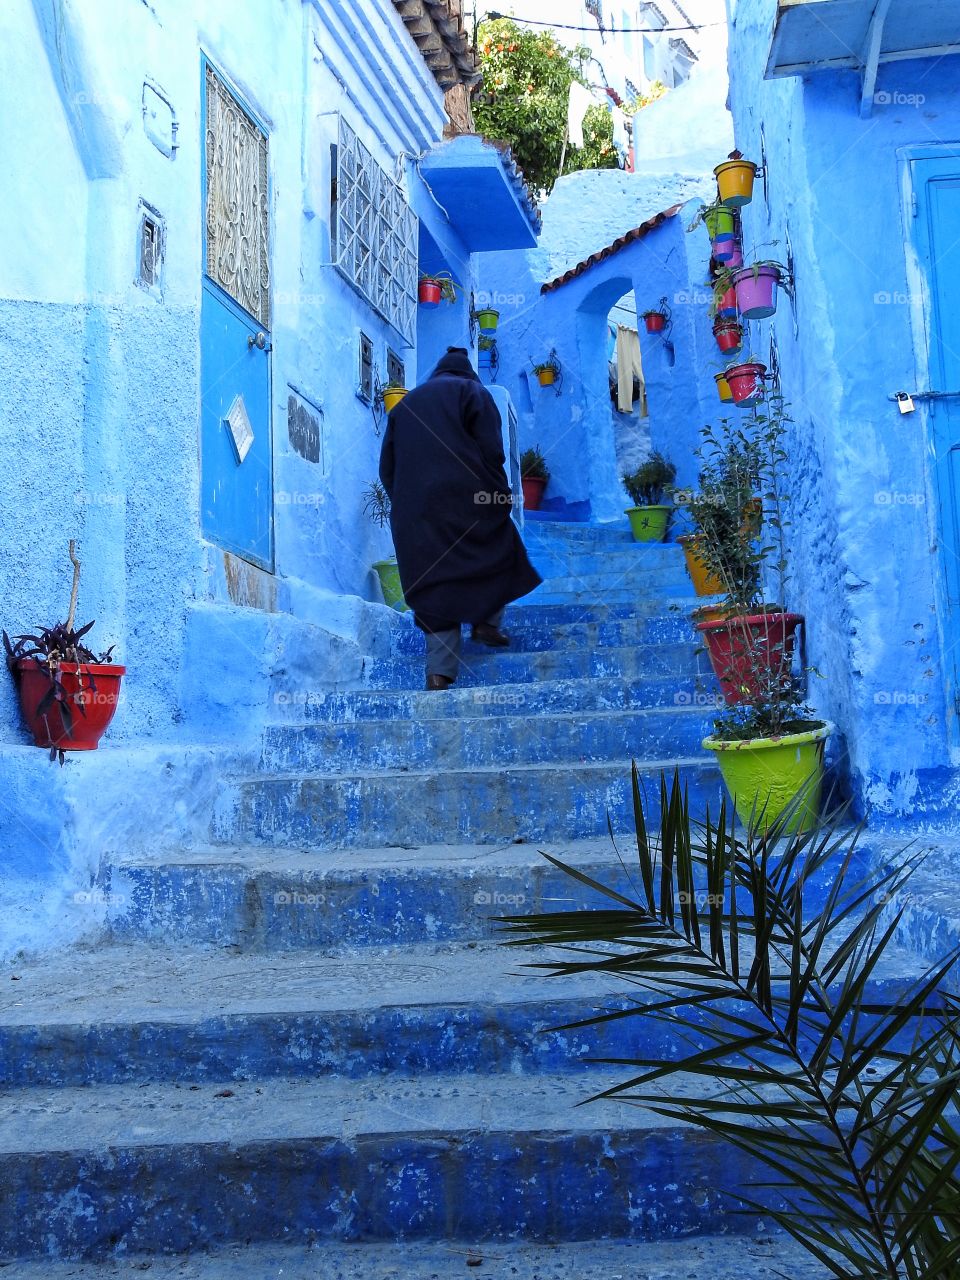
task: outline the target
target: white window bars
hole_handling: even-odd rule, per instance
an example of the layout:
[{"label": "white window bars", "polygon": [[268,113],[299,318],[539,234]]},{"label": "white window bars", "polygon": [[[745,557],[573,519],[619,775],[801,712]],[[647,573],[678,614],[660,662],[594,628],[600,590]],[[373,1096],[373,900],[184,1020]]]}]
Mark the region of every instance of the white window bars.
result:
[{"label": "white window bars", "polygon": [[402,189],[377,162],[342,117],[339,122],[339,143],[336,154],[336,225],[332,230],[331,242],[334,249],[334,265],[352,287],[411,345],[415,344],[418,266],[418,220],[407,205]]}]

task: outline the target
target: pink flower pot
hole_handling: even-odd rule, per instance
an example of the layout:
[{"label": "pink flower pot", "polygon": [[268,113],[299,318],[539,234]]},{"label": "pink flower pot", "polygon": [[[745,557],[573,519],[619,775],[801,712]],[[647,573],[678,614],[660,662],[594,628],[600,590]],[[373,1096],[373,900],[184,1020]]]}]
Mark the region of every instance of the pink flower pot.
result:
[{"label": "pink flower pot", "polygon": [[755,267],[749,266],[738,270],[734,275],[733,279],[739,311],[745,319],[756,320],[772,316],[776,310],[777,288],[780,278],[780,274],[776,267],[766,266]]},{"label": "pink flower pot", "polygon": [[732,233],[720,233],[711,240],[712,256],[719,262],[728,263],[733,255],[737,248],[736,236]]}]

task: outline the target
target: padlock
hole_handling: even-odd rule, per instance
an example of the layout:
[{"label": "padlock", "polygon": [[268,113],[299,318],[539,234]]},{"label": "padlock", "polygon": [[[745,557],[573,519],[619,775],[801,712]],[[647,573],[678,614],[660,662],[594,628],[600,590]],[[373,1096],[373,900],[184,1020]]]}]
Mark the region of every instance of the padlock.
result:
[{"label": "padlock", "polygon": [[913,412],[915,408],[914,402],[911,396],[907,393],[902,391],[895,394],[901,414],[907,414]]}]

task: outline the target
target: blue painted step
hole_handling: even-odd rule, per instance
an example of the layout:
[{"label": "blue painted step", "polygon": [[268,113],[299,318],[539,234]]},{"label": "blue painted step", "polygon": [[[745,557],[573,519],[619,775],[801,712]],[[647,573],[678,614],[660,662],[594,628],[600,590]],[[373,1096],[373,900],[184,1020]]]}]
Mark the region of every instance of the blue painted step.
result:
[{"label": "blue painted step", "polygon": [[[673,616],[635,617],[598,622],[580,621],[551,626],[540,619],[507,619],[503,627],[510,633],[510,652],[527,652],[566,649],[574,650],[601,647],[626,647],[652,643],[687,643],[695,634],[687,617],[678,614]],[[414,626],[395,629],[393,640],[393,653],[398,654],[423,654],[425,650],[424,634]],[[469,628],[464,628],[464,651],[468,653],[487,653],[488,648],[471,640]]]},{"label": "blue painted step", "polygon": [[484,767],[494,760],[499,766],[652,758],[689,757],[697,752],[711,722],[699,709],[683,706],[659,710],[609,711],[535,715],[523,706],[502,708],[502,716],[462,719],[452,717],[275,726],[265,732],[261,765],[266,772],[322,772],[339,774],[379,769],[435,769],[445,767]]},{"label": "blue painted step", "polygon": [[[542,1073],[577,1073],[585,1092],[601,1058],[678,1058],[691,1049],[658,1018],[635,1017],[562,1030],[596,1013],[624,1010],[655,999],[617,979],[586,975],[560,981],[522,967],[545,957],[543,951],[519,951],[489,944],[475,947],[407,946],[375,951],[343,951],[326,957],[304,952],[243,956],[142,946],[117,946],[59,956],[23,973],[15,1001],[0,1010],[0,1085],[3,1089],[163,1081],[170,1083],[331,1077],[360,1080],[374,1075],[439,1077],[446,1074],[527,1075],[533,1084]],[[898,999],[919,969],[907,956],[890,956],[867,990],[867,1001]]]},{"label": "blue painted step", "polygon": [[[629,760],[608,763],[471,768],[421,772],[395,770],[340,776],[242,778],[223,788],[212,827],[217,842],[316,847],[383,846],[394,844],[489,843],[514,840],[575,839],[605,834],[609,818],[616,830],[626,830],[632,821]],[[642,772],[652,783],[662,769],[678,764],[689,787],[692,806],[717,805],[722,788],[714,762],[700,758],[642,762]]]},{"label": "blue painted step", "polygon": [[[550,650],[528,653],[516,653],[509,649],[489,650],[465,655],[457,682],[460,687],[596,677],[634,678],[640,676],[686,676],[709,673],[709,663],[692,639],[687,643],[642,645],[591,650]],[[409,655],[372,660],[367,671],[368,684],[380,688],[421,688],[425,679],[423,658]]]},{"label": "blue painted step", "polygon": [[199,1251],[236,1241],[569,1240],[608,1238],[651,1240],[748,1226],[735,1197],[760,1171],[734,1149],[632,1105],[607,1100],[578,1108],[587,1094],[623,1077],[540,1075],[534,1089],[524,1077],[459,1075],[416,1080],[391,1078],[235,1081],[226,1096],[221,1085],[136,1084],[19,1091],[17,1108],[0,1115],[0,1255],[106,1258],[122,1240],[124,1253]]},{"label": "blue painted step", "polygon": [[720,706],[720,697],[713,674],[683,676],[581,679],[453,687],[440,694],[419,689],[363,689],[311,696],[295,692],[278,694],[275,703],[278,719],[314,722],[350,722],[358,720],[422,719],[448,717],[497,717],[516,714],[541,715],[609,710],[616,711],[658,707],[695,707],[711,717]]}]

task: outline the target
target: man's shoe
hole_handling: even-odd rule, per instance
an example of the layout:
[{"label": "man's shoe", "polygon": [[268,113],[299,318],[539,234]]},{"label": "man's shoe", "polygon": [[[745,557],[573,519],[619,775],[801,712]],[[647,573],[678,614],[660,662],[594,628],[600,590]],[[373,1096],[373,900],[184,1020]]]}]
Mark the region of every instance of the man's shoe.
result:
[{"label": "man's shoe", "polygon": [[471,637],[474,641],[490,647],[506,647],[510,645],[510,637],[498,628],[489,624],[474,624],[471,633]]},{"label": "man's shoe", "polygon": [[454,678],[441,675],[428,674],[426,678],[426,690],[441,690],[450,687],[454,682]]}]

